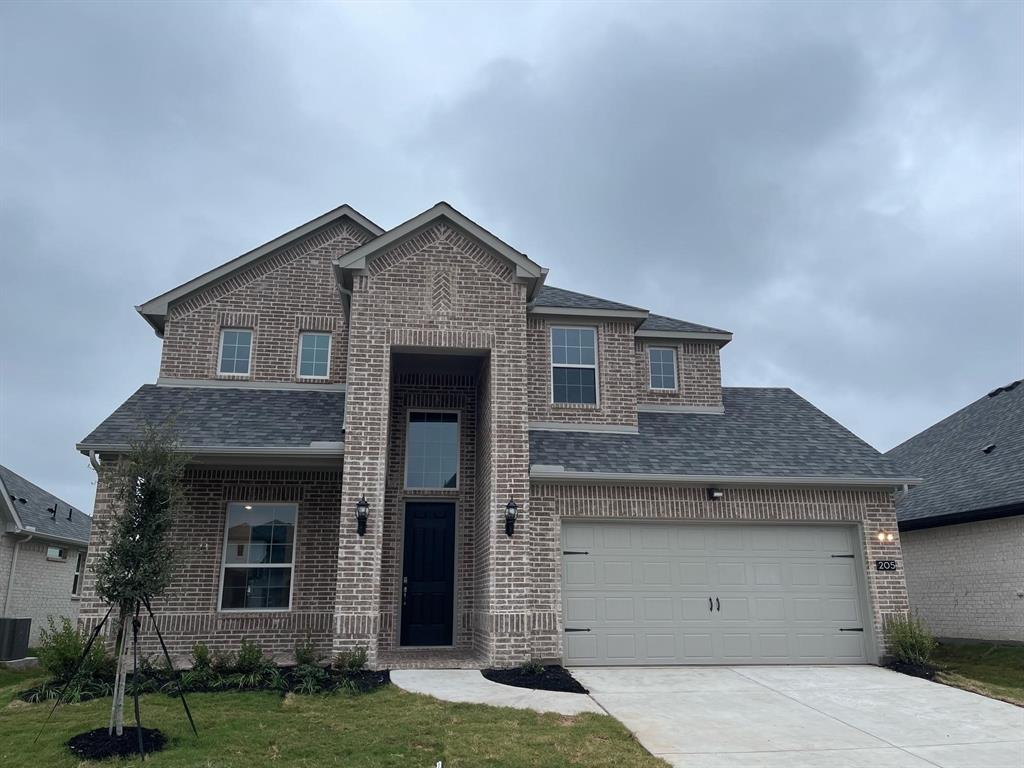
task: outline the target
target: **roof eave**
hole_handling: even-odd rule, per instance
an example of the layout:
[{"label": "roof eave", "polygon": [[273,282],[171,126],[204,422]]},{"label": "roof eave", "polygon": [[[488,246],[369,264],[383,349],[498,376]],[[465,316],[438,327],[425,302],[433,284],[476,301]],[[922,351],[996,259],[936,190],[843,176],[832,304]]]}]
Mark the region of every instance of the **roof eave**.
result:
[{"label": "roof eave", "polygon": [[645,320],[650,314],[644,310],[626,310],[568,307],[556,307],[544,305],[528,307],[528,313],[535,315],[571,317],[607,318]]},{"label": "roof eave", "polygon": [[[339,457],[344,455],[344,443],[339,441],[309,446],[219,446],[213,445],[193,446],[185,445],[179,446],[178,452],[196,456],[254,457]],[[128,443],[82,443],[76,444],[76,449],[83,454],[96,453],[122,454],[132,449]]]},{"label": "roof eave", "polygon": [[636,331],[635,335],[637,338],[658,339],[671,340],[669,339],[689,340],[712,341],[723,347],[733,339],[733,333],[725,333],[694,331],[673,331],[643,330],[641,329]]},{"label": "roof eave", "polygon": [[898,527],[900,531],[910,531],[998,519],[1020,515],[1024,515],[1024,501],[981,509],[957,512],[944,515],[904,520],[898,520]]},{"label": "roof eave", "polygon": [[890,478],[835,476],[755,476],[698,474],[631,473],[578,472],[565,470],[548,465],[532,465],[530,471],[530,481],[539,481],[575,484],[589,483],[676,484],[717,484],[725,486],[792,486],[893,488],[916,484],[921,481],[917,478]]}]

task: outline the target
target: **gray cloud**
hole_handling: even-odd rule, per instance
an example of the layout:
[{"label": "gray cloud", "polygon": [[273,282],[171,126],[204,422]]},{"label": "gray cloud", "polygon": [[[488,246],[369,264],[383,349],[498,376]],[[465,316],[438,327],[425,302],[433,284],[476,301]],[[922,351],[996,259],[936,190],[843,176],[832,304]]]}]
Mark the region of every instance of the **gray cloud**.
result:
[{"label": "gray cloud", "polygon": [[160,345],[131,307],[344,201],[389,227],[443,198],[552,269],[551,282],[736,331],[724,358],[727,383],[790,385],[883,449],[1024,371],[1024,11],[1019,4],[654,4],[438,6],[35,3],[0,6],[0,461],[89,510],[91,471],[72,445],[141,383],[155,378]]}]

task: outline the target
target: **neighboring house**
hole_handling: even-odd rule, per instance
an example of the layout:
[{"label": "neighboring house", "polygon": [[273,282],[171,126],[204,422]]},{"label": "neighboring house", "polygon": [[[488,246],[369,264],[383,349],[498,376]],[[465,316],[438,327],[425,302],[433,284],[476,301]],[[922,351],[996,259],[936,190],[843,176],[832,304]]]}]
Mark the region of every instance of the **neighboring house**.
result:
[{"label": "neighboring house", "polygon": [[0,465],[0,595],[3,618],[32,618],[30,644],[38,642],[40,630],[46,627],[49,615],[77,620],[91,526],[91,517],[5,467]]},{"label": "neighboring house", "polygon": [[[77,447],[108,465],[144,425],[173,416],[183,449],[192,456],[186,506],[178,517],[179,576],[158,607],[166,637],[179,655],[196,642],[227,648],[250,636],[280,655],[308,636],[324,654],[363,645],[377,667],[510,665],[535,657],[575,664],[852,663],[878,660],[883,620],[908,608],[902,571],[875,571],[874,560],[901,558],[892,494],[911,479],[880,454],[788,389],[722,388],[719,356],[731,333],[545,284],[547,270],[443,202],[387,232],[345,205],[138,307],[164,342],[159,379],[139,389]],[[92,545],[101,551],[111,508],[109,473],[100,469]],[[87,577],[82,620],[90,627],[103,613]],[[634,254],[621,268],[644,270]]]},{"label": "neighboring house", "polygon": [[1018,381],[998,388],[888,452],[901,467],[922,478],[922,483],[898,499],[897,510],[903,546],[910,605],[938,637],[1024,642],[1024,386]]}]

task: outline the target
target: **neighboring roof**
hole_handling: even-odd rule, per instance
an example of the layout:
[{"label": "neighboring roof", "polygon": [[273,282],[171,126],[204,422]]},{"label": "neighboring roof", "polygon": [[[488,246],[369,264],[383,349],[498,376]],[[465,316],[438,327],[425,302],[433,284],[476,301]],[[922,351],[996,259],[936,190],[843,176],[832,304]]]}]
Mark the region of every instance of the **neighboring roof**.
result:
[{"label": "neighboring roof", "polygon": [[144,385],[77,445],[81,451],[123,451],[141,435],[143,425],[159,425],[171,419],[183,452],[195,454],[314,455],[339,455],[342,451],[345,393],[337,390],[305,389],[276,390],[249,388]]},{"label": "neighboring roof", "polygon": [[170,302],[181,298],[220,280],[260,259],[309,235],[317,230],[330,225],[343,218],[347,218],[375,236],[381,235],[385,231],[346,203],[268,242],[136,307],[137,311],[161,334]]},{"label": "neighboring roof", "polygon": [[[92,518],[88,515],[29,481],[6,467],[0,465],[0,491],[15,513],[21,531],[56,540],[88,544]],[[49,511],[56,508],[55,514]]]},{"label": "neighboring roof", "polygon": [[807,484],[892,486],[915,481],[892,462],[790,389],[723,388],[724,414],[640,412],[638,435],[534,430],[530,434],[531,478],[555,480],[622,480],[682,482],[764,483],[774,481]]},{"label": "neighboring roof", "polygon": [[903,529],[957,523],[1009,514],[1024,514],[1024,386],[1020,380],[991,392],[889,451],[886,455],[914,474],[921,476],[924,482],[897,501],[897,516]]}]

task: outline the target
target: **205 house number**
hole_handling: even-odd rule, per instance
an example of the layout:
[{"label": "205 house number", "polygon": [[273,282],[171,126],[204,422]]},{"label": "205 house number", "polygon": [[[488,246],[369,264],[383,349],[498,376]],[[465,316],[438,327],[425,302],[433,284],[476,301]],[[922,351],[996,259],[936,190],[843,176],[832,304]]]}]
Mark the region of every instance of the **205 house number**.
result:
[{"label": "205 house number", "polygon": [[875,562],[877,571],[893,571],[897,570],[897,560],[876,560]]}]

